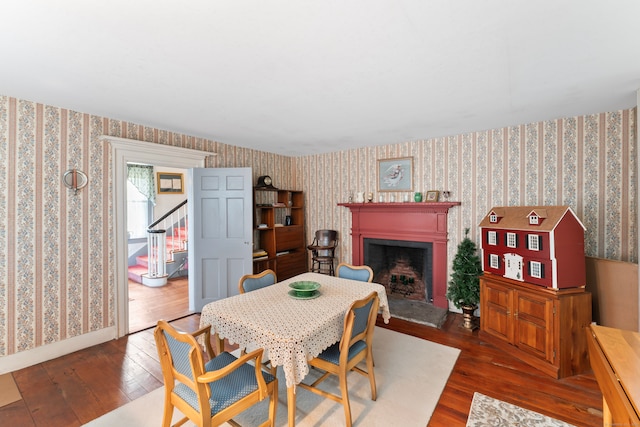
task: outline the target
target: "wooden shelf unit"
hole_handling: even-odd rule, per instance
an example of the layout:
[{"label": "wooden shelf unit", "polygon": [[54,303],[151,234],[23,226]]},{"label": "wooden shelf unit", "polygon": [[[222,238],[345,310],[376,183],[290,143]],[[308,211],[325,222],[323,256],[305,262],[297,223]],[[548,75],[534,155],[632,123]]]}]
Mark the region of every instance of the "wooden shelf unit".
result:
[{"label": "wooden shelf unit", "polygon": [[[306,248],[304,236],[304,195],[302,191],[287,190],[264,188],[254,188],[254,226],[256,235],[254,239],[258,248],[267,251],[267,256],[254,259],[254,274],[270,268],[275,271],[279,280],[283,280],[308,271]],[[286,216],[291,216],[291,225],[286,225]]]},{"label": "wooden shelf unit", "polygon": [[580,374],[590,369],[585,331],[591,322],[591,294],[581,287],[575,288],[554,289],[517,281],[486,273],[480,279],[480,334],[481,338],[513,354],[525,362],[547,374],[557,378]]}]

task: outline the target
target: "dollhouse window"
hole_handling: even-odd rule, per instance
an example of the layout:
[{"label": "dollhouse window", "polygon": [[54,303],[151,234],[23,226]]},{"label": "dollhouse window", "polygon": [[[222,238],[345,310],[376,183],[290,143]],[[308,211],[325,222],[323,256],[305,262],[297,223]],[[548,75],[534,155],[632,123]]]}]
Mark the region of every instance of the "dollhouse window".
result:
[{"label": "dollhouse window", "polygon": [[541,239],[539,235],[533,234],[528,234],[527,237],[527,246],[529,250],[536,251],[540,251],[541,249]]},{"label": "dollhouse window", "polygon": [[530,272],[530,276],[532,277],[539,278],[543,278],[543,266],[541,262],[534,261],[530,261],[529,266]]},{"label": "dollhouse window", "polygon": [[512,248],[516,248],[517,246],[517,237],[516,233],[507,232],[506,235],[506,246]]},{"label": "dollhouse window", "polygon": [[487,238],[487,243],[490,245],[497,245],[497,232],[495,231],[488,231]]},{"label": "dollhouse window", "polygon": [[529,224],[532,225],[538,225],[539,223],[539,216],[534,214],[531,214],[529,217]]},{"label": "dollhouse window", "polygon": [[494,254],[490,254],[489,259],[490,267],[494,269],[498,269],[500,268],[499,257],[498,255]]},{"label": "dollhouse window", "polygon": [[498,218],[496,214],[492,213],[491,215],[490,213],[489,219],[491,223],[496,223],[498,222]]}]

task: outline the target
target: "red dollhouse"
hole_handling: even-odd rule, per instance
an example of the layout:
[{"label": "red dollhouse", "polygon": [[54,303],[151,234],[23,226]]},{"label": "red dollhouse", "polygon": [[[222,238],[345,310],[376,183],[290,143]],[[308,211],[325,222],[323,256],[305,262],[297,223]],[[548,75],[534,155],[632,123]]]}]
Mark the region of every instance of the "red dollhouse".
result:
[{"label": "red dollhouse", "polygon": [[481,232],[482,267],[485,272],[503,276],[507,278],[555,289],[585,286],[586,280],[584,246],[584,237],[585,227],[568,206],[518,206],[514,207],[493,207],[479,225]]}]

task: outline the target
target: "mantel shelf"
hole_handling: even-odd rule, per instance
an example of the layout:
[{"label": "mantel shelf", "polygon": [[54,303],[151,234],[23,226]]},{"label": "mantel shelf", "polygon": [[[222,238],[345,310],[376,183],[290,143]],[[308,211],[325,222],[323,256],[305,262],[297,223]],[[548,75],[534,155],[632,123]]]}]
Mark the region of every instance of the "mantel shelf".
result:
[{"label": "mantel shelf", "polygon": [[354,211],[354,209],[361,210],[410,210],[426,210],[434,212],[447,212],[452,207],[461,205],[461,202],[450,201],[446,202],[389,202],[349,203],[339,203],[336,205],[347,207]]}]

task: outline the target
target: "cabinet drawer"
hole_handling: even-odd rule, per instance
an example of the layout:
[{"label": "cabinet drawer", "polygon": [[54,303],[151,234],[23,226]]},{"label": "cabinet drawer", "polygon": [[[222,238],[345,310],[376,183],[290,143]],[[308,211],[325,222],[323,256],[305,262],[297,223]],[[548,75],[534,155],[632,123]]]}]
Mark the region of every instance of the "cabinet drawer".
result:
[{"label": "cabinet drawer", "polygon": [[299,274],[307,272],[307,260],[305,252],[293,252],[293,253],[282,255],[277,257],[277,276],[279,281],[284,280]]},{"label": "cabinet drawer", "polygon": [[275,229],[276,237],[276,252],[284,251],[294,249],[301,248],[304,244],[304,238],[302,226],[297,225],[288,226],[278,227]]}]

